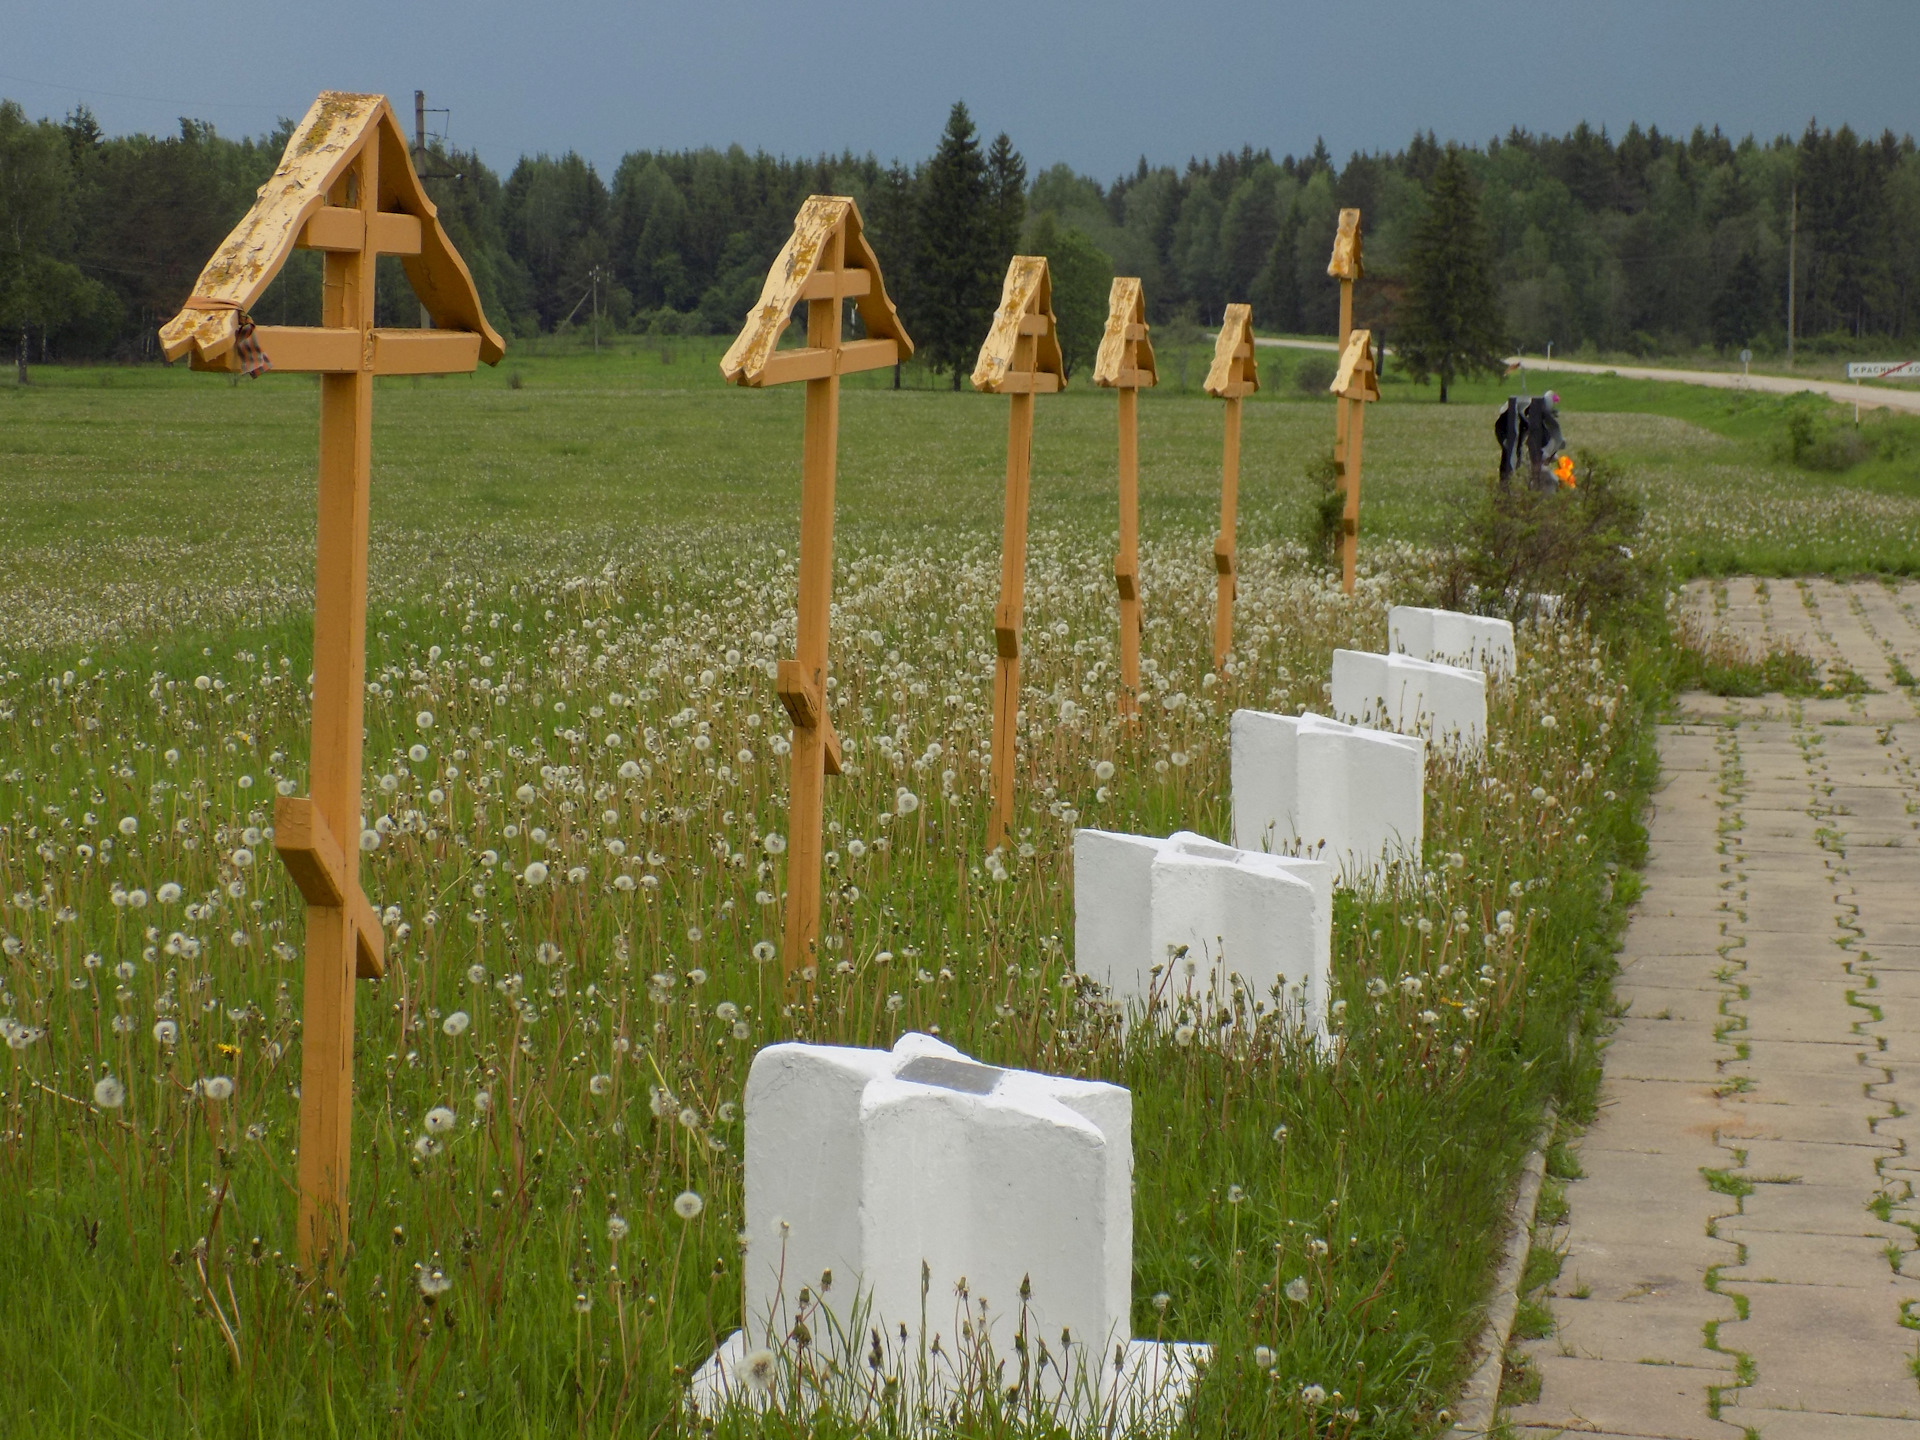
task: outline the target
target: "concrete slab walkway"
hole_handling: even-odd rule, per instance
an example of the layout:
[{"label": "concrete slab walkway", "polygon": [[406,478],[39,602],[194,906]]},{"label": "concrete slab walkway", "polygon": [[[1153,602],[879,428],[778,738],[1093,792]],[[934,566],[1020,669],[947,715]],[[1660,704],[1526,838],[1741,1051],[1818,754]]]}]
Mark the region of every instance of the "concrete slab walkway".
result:
[{"label": "concrete slab walkway", "polygon": [[1562,1274],[1549,1290],[1555,1333],[1523,1348],[1541,1381],[1538,1399],[1505,1412],[1514,1433],[1535,1440],[1558,1433],[1696,1440],[1756,1433],[1768,1440],[1920,1440],[1920,1074],[1920,694],[1920,583],[1732,580],[1691,586],[1684,602],[1700,618],[1760,644],[1786,640],[1822,661],[1843,661],[1877,692],[1832,700],[1687,698],[1659,739],[1665,777],[1651,820],[1651,859],[1621,959],[1621,1021],[1606,1053],[1602,1115],[1576,1147],[1585,1177],[1569,1184],[1566,1222],[1536,1242],[1565,1250]]}]

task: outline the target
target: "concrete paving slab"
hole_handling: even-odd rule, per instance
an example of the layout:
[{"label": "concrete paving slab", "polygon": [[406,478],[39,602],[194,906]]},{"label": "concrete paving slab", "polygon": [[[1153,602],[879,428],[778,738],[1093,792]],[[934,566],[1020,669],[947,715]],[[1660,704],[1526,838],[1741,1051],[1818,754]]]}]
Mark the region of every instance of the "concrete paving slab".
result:
[{"label": "concrete paving slab", "polygon": [[1726,1284],[1725,1289],[1748,1297],[1749,1319],[1719,1328],[1720,1345],[1752,1356],[1757,1372],[1755,1383],[1741,1391],[1737,1401],[1740,1412],[1769,1408],[1801,1408],[1834,1412],[1920,1418],[1920,1388],[1907,1366],[1920,1336],[1899,1327],[1900,1299],[1920,1297],[1920,1285],[1896,1281],[1880,1289],[1806,1285],[1770,1286]]},{"label": "concrete paving slab", "polygon": [[1879,1174],[1875,1162],[1880,1156],[1896,1153],[1891,1148],[1883,1151],[1867,1145],[1825,1144],[1785,1141],[1756,1140],[1740,1143],[1747,1163],[1738,1172],[1744,1177],[1760,1183],[1804,1183],[1851,1186],[1859,1191],[1864,1200],[1878,1188]]},{"label": "concrete paving slab", "polygon": [[1558,1426],[1577,1433],[1611,1433],[1664,1440],[1745,1440],[1741,1427],[1707,1418],[1708,1388],[1727,1383],[1723,1369],[1670,1365],[1644,1365],[1547,1355],[1534,1360],[1543,1380],[1541,1402],[1509,1411],[1511,1423],[1524,1427]]},{"label": "concrete paving slab", "polygon": [[1671,1357],[1684,1356],[1692,1367],[1732,1371],[1736,1356],[1703,1348],[1705,1328],[1710,1321],[1731,1322],[1736,1315],[1732,1303],[1721,1298],[1711,1307],[1692,1304],[1629,1302],[1569,1301],[1556,1307],[1557,1331],[1534,1348],[1547,1353],[1631,1363],[1671,1363]]},{"label": "concrete paving slab", "polygon": [[[1867,1236],[1813,1233],[1791,1234],[1770,1230],[1741,1229],[1731,1221],[1719,1231],[1724,1236],[1738,1235],[1748,1250],[1745,1264],[1723,1267],[1720,1281],[1729,1288],[1760,1284],[1805,1287],[1841,1287],[1896,1292],[1904,1288],[1885,1249],[1887,1241]],[[1762,1198],[1758,1193],[1750,1201]]]},{"label": "concrete paving slab", "polygon": [[1745,1404],[1745,1392],[1738,1392],[1722,1410],[1722,1415],[1757,1429],[1762,1440],[1920,1440],[1920,1422],[1905,1419],[1805,1410],[1777,1409]]},{"label": "concrete paving slab", "polygon": [[1848,1187],[1797,1185],[1765,1185],[1744,1200],[1744,1212],[1715,1223],[1718,1237],[1744,1243],[1751,1234],[1770,1232],[1790,1234],[1851,1236],[1910,1245],[1914,1235],[1902,1226],[1878,1220],[1867,1208],[1867,1197]]}]

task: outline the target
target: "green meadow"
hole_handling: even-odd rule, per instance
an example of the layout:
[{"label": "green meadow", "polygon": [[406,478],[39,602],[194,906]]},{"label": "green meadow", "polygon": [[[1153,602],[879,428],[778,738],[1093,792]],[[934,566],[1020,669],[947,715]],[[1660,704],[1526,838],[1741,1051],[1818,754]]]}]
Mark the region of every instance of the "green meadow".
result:
[{"label": "green meadow", "polygon": [[[766,668],[791,650],[801,397],[724,387],[715,340],[621,341],[595,352],[575,339],[525,344],[478,376],[381,382],[376,396],[364,880],[388,927],[389,978],[359,986],[352,1253],[335,1274],[304,1274],[292,1261],[302,902],[271,853],[272,797],[305,789],[316,385],[142,368],[41,369],[0,399],[0,1253],[0,1433],[57,1436],[837,1434],[830,1401],[880,1396],[878,1433],[1053,1434],[1014,1355],[966,1355],[959,1411],[919,1416],[886,1385],[901,1357],[768,1333],[802,1402],[770,1417],[689,1415],[684,1384],[740,1315],[742,1087],[754,1050],[785,1038],[870,1046],[929,1029],[981,1060],[1115,1080],[1135,1097],[1135,1335],[1214,1343],[1185,1428],[1204,1435],[1434,1435],[1467,1368],[1512,1179],[1551,1099],[1576,1120],[1591,1106],[1614,936],[1635,890],[1652,734],[1672,674],[1668,635],[1528,622],[1516,681],[1493,688],[1488,752],[1430,759],[1425,867],[1339,904],[1335,944],[1338,1056],[1319,1060],[1273,1026],[1231,1025],[1178,991],[1132,1036],[1073,963],[1072,828],[1227,833],[1227,717],[1234,708],[1319,709],[1333,647],[1383,645],[1386,607],[1433,594],[1433,548],[1463,526],[1492,470],[1494,383],[1459,385],[1447,407],[1392,372],[1366,422],[1361,586],[1345,598],[1303,546],[1333,406],[1295,382],[1311,355],[1268,351],[1244,428],[1236,652],[1217,675],[1208,650],[1221,413],[1199,390],[1206,355],[1164,352],[1140,422],[1148,699],[1138,725],[1115,719],[1113,401],[1082,381],[1037,405],[1018,841],[998,856],[982,847],[1006,405],[911,367],[847,382],[841,420],[833,703],[850,766],[829,788],[828,959],[811,985],[788,992],[765,957],[779,932],[784,723]],[[1792,428],[1800,405],[1605,378],[1557,381],[1566,433],[1640,489],[1670,573],[1920,570],[1920,428],[1822,410]]]}]

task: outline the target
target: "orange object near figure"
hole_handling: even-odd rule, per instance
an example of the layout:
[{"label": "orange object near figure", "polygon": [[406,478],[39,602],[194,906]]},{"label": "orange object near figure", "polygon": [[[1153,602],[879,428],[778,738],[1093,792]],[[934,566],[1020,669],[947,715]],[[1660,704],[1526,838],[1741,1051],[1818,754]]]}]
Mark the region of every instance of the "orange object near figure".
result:
[{"label": "orange object near figure", "polygon": [[1558,459],[1555,466],[1554,474],[1559,483],[1566,488],[1572,489],[1577,487],[1577,483],[1573,461],[1569,455],[1563,454]]}]

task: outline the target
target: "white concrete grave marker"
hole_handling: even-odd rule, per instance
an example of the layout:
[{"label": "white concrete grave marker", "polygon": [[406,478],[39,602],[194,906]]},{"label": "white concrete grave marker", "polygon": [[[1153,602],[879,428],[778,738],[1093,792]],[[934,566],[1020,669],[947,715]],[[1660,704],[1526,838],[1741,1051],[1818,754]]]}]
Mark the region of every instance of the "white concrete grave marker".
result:
[{"label": "white concrete grave marker", "polygon": [[1334,867],[1321,861],[1236,849],[1185,831],[1163,839],[1080,828],[1074,841],[1076,969],[1107,986],[1114,1001],[1130,1010],[1158,998],[1175,1005],[1188,994],[1214,1007],[1232,1003],[1231,976],[1237,975],[1251,1002],[1278,1009],[1283,1024],[1325,1044],[1331,943]]},{"label": "white concrete grave marker", "polygon": [[[756,1054],[746,1086],[744,1324],[694,1376],[691,1399],[703,1414],[713,1414],[731,1399],[753,1406],[779,1402],[790,1375],[768,1387],[755,1382],[774,1352],[794,1353],[796,1321],[804,1320],[815,1359],[840,1359],[851,1379],[842,1395],[806,1393],[805,1402],[861,1410],[873,1397],[864,1389],[870,1329],[884,1337],[884,1370],[910,1391],[922,1386],[920,1361],[940,1338],[919,1399],[937,1408],[965,1383],[953,1366],[984,1338],[997,1358],[1016,1361],[1015,1336],[1024,1321],[1033,1358],[1044,1340],[1051,1361],[1032,1382],[1060,1418],[1118,1405],[1123,1416],[1174,1415],[1210,1347],[1131,1340],[1132,1214],[1131,1095],[1123,1087],[982,1065],[931,1036],[910,1032],[888,1051],[789,1043],[770,1046]],[[955,1287],[964,1279],[970,1304],[963,1316]]]},{"label": "white concrete grave marker", "polygon": [[1242,850],[1303,855],[1327,861],[1347,885],[1366,885],[1382,879],[1391,863],[1420,864],[1424,831],[1425,739],[1365,728],[1316,715],[1286,716],[1243,709],[1234,711],[1230,721],[1233,842]]},{"label": "white concrete grave marker", "polygon": [[1515,671],[1514,629],[1509,620],[1438,609],[1396,605],[1390,609],[1388,651],[1480,671],[1490,676],[1512,676]]},{"label": "white concrete grave marker", "polygon": [[1361,725],[1383,724],[1402,733],[1428,732],[1433,744],[1443,747],[1457,743],[1475,751],[1483,745],[1487,725],[1486,677],[1478,671],[1406,657],[1338,649],[1333,652],[1331,706],[1337,718]]}]

